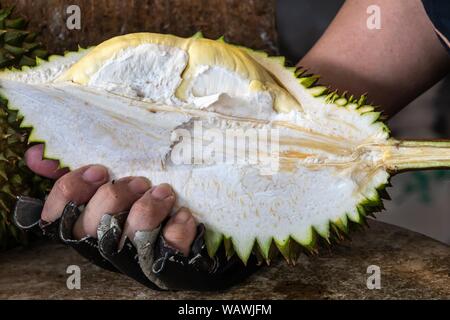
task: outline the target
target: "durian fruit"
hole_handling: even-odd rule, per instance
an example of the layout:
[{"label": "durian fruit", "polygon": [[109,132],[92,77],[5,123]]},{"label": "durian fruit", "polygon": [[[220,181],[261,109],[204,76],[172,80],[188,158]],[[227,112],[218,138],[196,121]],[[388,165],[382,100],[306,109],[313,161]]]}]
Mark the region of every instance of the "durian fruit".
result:
[{"label": "durian fruit", "polygon": [[[27,147],[27,140],[28,130],[20,128],[21,119],[17,119],[17,111],[7,110],[5,102],[0,99],[0,226],[0,249],[7,248],[17,243],[25,241],[24,234],[15,228],[11,221],[11,211],[17,195],[24,194],[42,197],[43,193],[47,191],[50,185],[50,181],[40,178],[27,169],[22,158]],[[36,40],[37,34],[26,30],[26,21],[22,18],[11,18],[12,8],[5,8],[0,10],[0,68],[13,67],[20,68],[24,66],[34,66],[37,58],[45,58],[48,54]]]},{"label": "durian fruit", "polygon": [[[147,176],[154,184],[169,182],[177,193],[177,206],[189,207],[199,222],[203,222],[207,228],[206,241],[210,255],[214,255],[222,243],[229,255],[237,254],[245,263],[252,251],[268,262],[277,250],[289,261],[294,262],[299,252],[315,252],[319,242],[327,243],[346,235],[352,223],[361,224],[370,213],[382,207],[381,197],[391,174],[405,170],[450,167],[450,141],[400,141],[390,137],[388,128],[380,120],[380,113],[364,99],[338,93],[316,83],[318,77],[299,69],[286,67],[284,59],[226,43],[202,38],[200,34],[186,39],[170,35],[139,33],[112,38],[93,48],[56,57],[36,68],[24,68],[21,72],[5,71],[0,74],[0,92],[9,102],[9,107],[20,112],[24,119],[21,126],[33,128],[29,142],[45,142],[45,157],[60,160],[62,166],[74,168],[93,163],[101,163],[110,168],[113,177],[132,175]],[[257,142],[249,138],[257,132]]]}]

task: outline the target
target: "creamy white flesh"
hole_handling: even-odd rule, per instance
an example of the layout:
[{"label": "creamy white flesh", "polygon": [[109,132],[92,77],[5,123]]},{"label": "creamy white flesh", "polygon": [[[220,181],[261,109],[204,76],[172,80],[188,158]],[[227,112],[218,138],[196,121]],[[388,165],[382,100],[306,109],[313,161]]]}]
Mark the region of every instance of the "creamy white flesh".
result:
[{"label": "creamy white flesh", "polygon": [[[357,205],[373,194],[374,188],[386,182],[388,177],[383,164],[383,150],[377,147],[387,143],[385,133],[380,126],[372,125],[373,116],[362,116],[354,107],[341,108],[311,96],[306,89],[298,85],[295,96],[300,102],[288,113],[276,113],[273,109],[274,93],[269,86],[256,86],[253,80],[244,78],[234,70],[214,65],[199,65],[189,73],[189,79],[183,79],[183,73],[190,60],[188,52],[180,48],[148,43],[119,51],[100,65],[90,77],[86,86],[64,80],[62,69],[67,70],[73,62],[81,58],[84,53],[53,61],[53,67],[44,66],[20,73],[5,72],[0,75],[1,93],[7,97],[12,108],[19,108],[25,119],[23,125],[34,127],[31,141],[45,141],[47,157],[58,159],[65,165],[75,168],[92,163],[100,163],[109,167],[113,176],[142,175],[148,177],[155,184],[167,182],[174,186],[178,199],[177,206],[188,206],[199,221],[204,223],[209,230],[232,238],[235,249],[241,258],[246,259],[256,239],[266,253],[272,238],[280,245],[291,236],[300,243],[307,244],[311,241],[311,226],[326,236],[330,220],[346,223],[346,216],[358,220]],[[195,135],[192,125],[194,119],[202,119],[206,128],[216,128],[222,131],[228,128],[276,128],[280,130],[280,170],[272,175],[261,174],[261,165],[215,163],[211,164],[177,165],[171,161],[171,153],[179,141],[174,140],[173,130],[185,128]],[[182,97],[177,96],[177,90],[183,82],[186,90]],[[215,246],[217,242],[209,239],[210,245]]]}]

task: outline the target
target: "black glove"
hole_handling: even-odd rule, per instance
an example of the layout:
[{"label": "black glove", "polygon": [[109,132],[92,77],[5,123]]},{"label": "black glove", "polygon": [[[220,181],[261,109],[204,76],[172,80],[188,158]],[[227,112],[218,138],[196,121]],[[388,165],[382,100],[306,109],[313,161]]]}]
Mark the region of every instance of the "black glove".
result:
[{"label": "black glove", "polygon": [[213,259],[208,255],[204,241],[205,228],[201,223],[197,228],[197,234],[191,246],[190,256],[186,257],[176,249],[170,247],[161,234],[162,226],[150,231],[137,231],[133,239],[126,238],[121,248],[122,229],[128,212],[115,215],[105,214],[101,220],[97,231],[98,239],[91,237],[86,237],[80,240],[74,240],[72,236],[73,225],[78,218],[83,208],[71,202],[66,205],[60,219],[51,223],[46,222],[41,219],[43,204],[42,200],[22,196],[18,198],[14,213],[14,221],[17,226],[22,229],[41,233],[55,239],[59,239],[64,243],[72,247],[91,262],[105,269],[112,271],[118,271],[153,289],[160,290],[221,290],[241,281],[258,269],[257,258],[252,254],[246,266],[235,256],[227,259],[222,245]]}]

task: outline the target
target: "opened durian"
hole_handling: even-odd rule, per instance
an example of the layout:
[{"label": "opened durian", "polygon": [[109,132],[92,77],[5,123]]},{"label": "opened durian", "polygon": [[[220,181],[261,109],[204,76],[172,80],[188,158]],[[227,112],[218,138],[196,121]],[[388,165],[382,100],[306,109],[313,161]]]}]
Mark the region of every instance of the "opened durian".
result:
[{"label": "opened durian", "polygon": [[223,241],[229,254],[235,252],[245,263],[252,251],[269,260],[274,247],[289,260],[293,260],[298,247],[313,251],[318,237],[328,240],[335,235],[347,232],[350,221],[361,223],[366,215],[382,205],[379,193],[388,182],[390,174],[404,170],[450,166],[450,142],[400,141],[390,138],[388,128],[379,120],[380,114],[371,106],[365,104],[365,99],[341,96],[323,86],[315,86],[316,76],[303,75],[303,70],[285,67],[282,57],[269,57],[264,53],[196,36],[186,39],[169,35],[138,33],[113,38],[93,48],[52,58],[35,68],[25,68],[20,71],[5,71],[0,74],[1,94],[8,99],[10,108],[17,109],[24,118],[21,126],[33,128],[29,142],[45,142],[45,157],[60,160],[61,165],[72,169],[95,162],[109,167],[114,178],[130,175],[147,176],[154,184],[167,182],[172,185],[177,195],[177,206],[189,207],[199,222],[203,222],[207,228],[206,241],[209,253],[213,256]]}]

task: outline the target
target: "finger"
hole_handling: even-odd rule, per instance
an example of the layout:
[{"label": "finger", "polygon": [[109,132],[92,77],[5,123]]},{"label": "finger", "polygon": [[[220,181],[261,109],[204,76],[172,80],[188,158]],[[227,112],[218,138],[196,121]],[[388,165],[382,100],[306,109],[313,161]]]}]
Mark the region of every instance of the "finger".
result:
[{"label": "finger", "polygon": [[59,168],[59,161],[43,159],[44,144],[42,144],[31,146],[25,153],[25,161],[28,167],[35,173],[42,176],[53,179],[58,179],[69,171],[67,168]]},{"label": "finger", "polygon": [[178,212],[174,216],[170,218],[163,231],[163,235],[166,241],[171,247],[175,248],[181,252],[186,256],[190,255],[189,254],[191,245],[196,235],[196,223],[194,218],[190,211],[186,208],[180,208]]},{"label": "finger", "polygon": [[159,226],[162,222],[170,213],[175,202],[175,195],[169,184],[161,184],[147,191],[142,197],[133,204],[125,224],[124,231],[124,236],[122,239],[122,245],[126,235],[132,241],[136,232],[137,231],[148,231],[153,230]]},{"label": "finger", "polygon": [[107,169],[103,166],[99,165],[89,165],[75,170],[66,174],[57,180],[45,202],[41,216],[44,221],[52,222],[58,219],[67,203],[72,201],[78,205],[87,203],[101,185],[108,181],[109,177]]},{"label": "finger", "polygon": [[128,177],[102,185],[88,203],[85,209],[78,219],[74,226],[73,235],[76,239],[80,239],[86,236],[97,237],[97,228],[103,215],[108,214],[115,214],[129,210],[134,202],[140,198],[146,191],[150,189],[151,185],[150,181],[143,177]]}]

